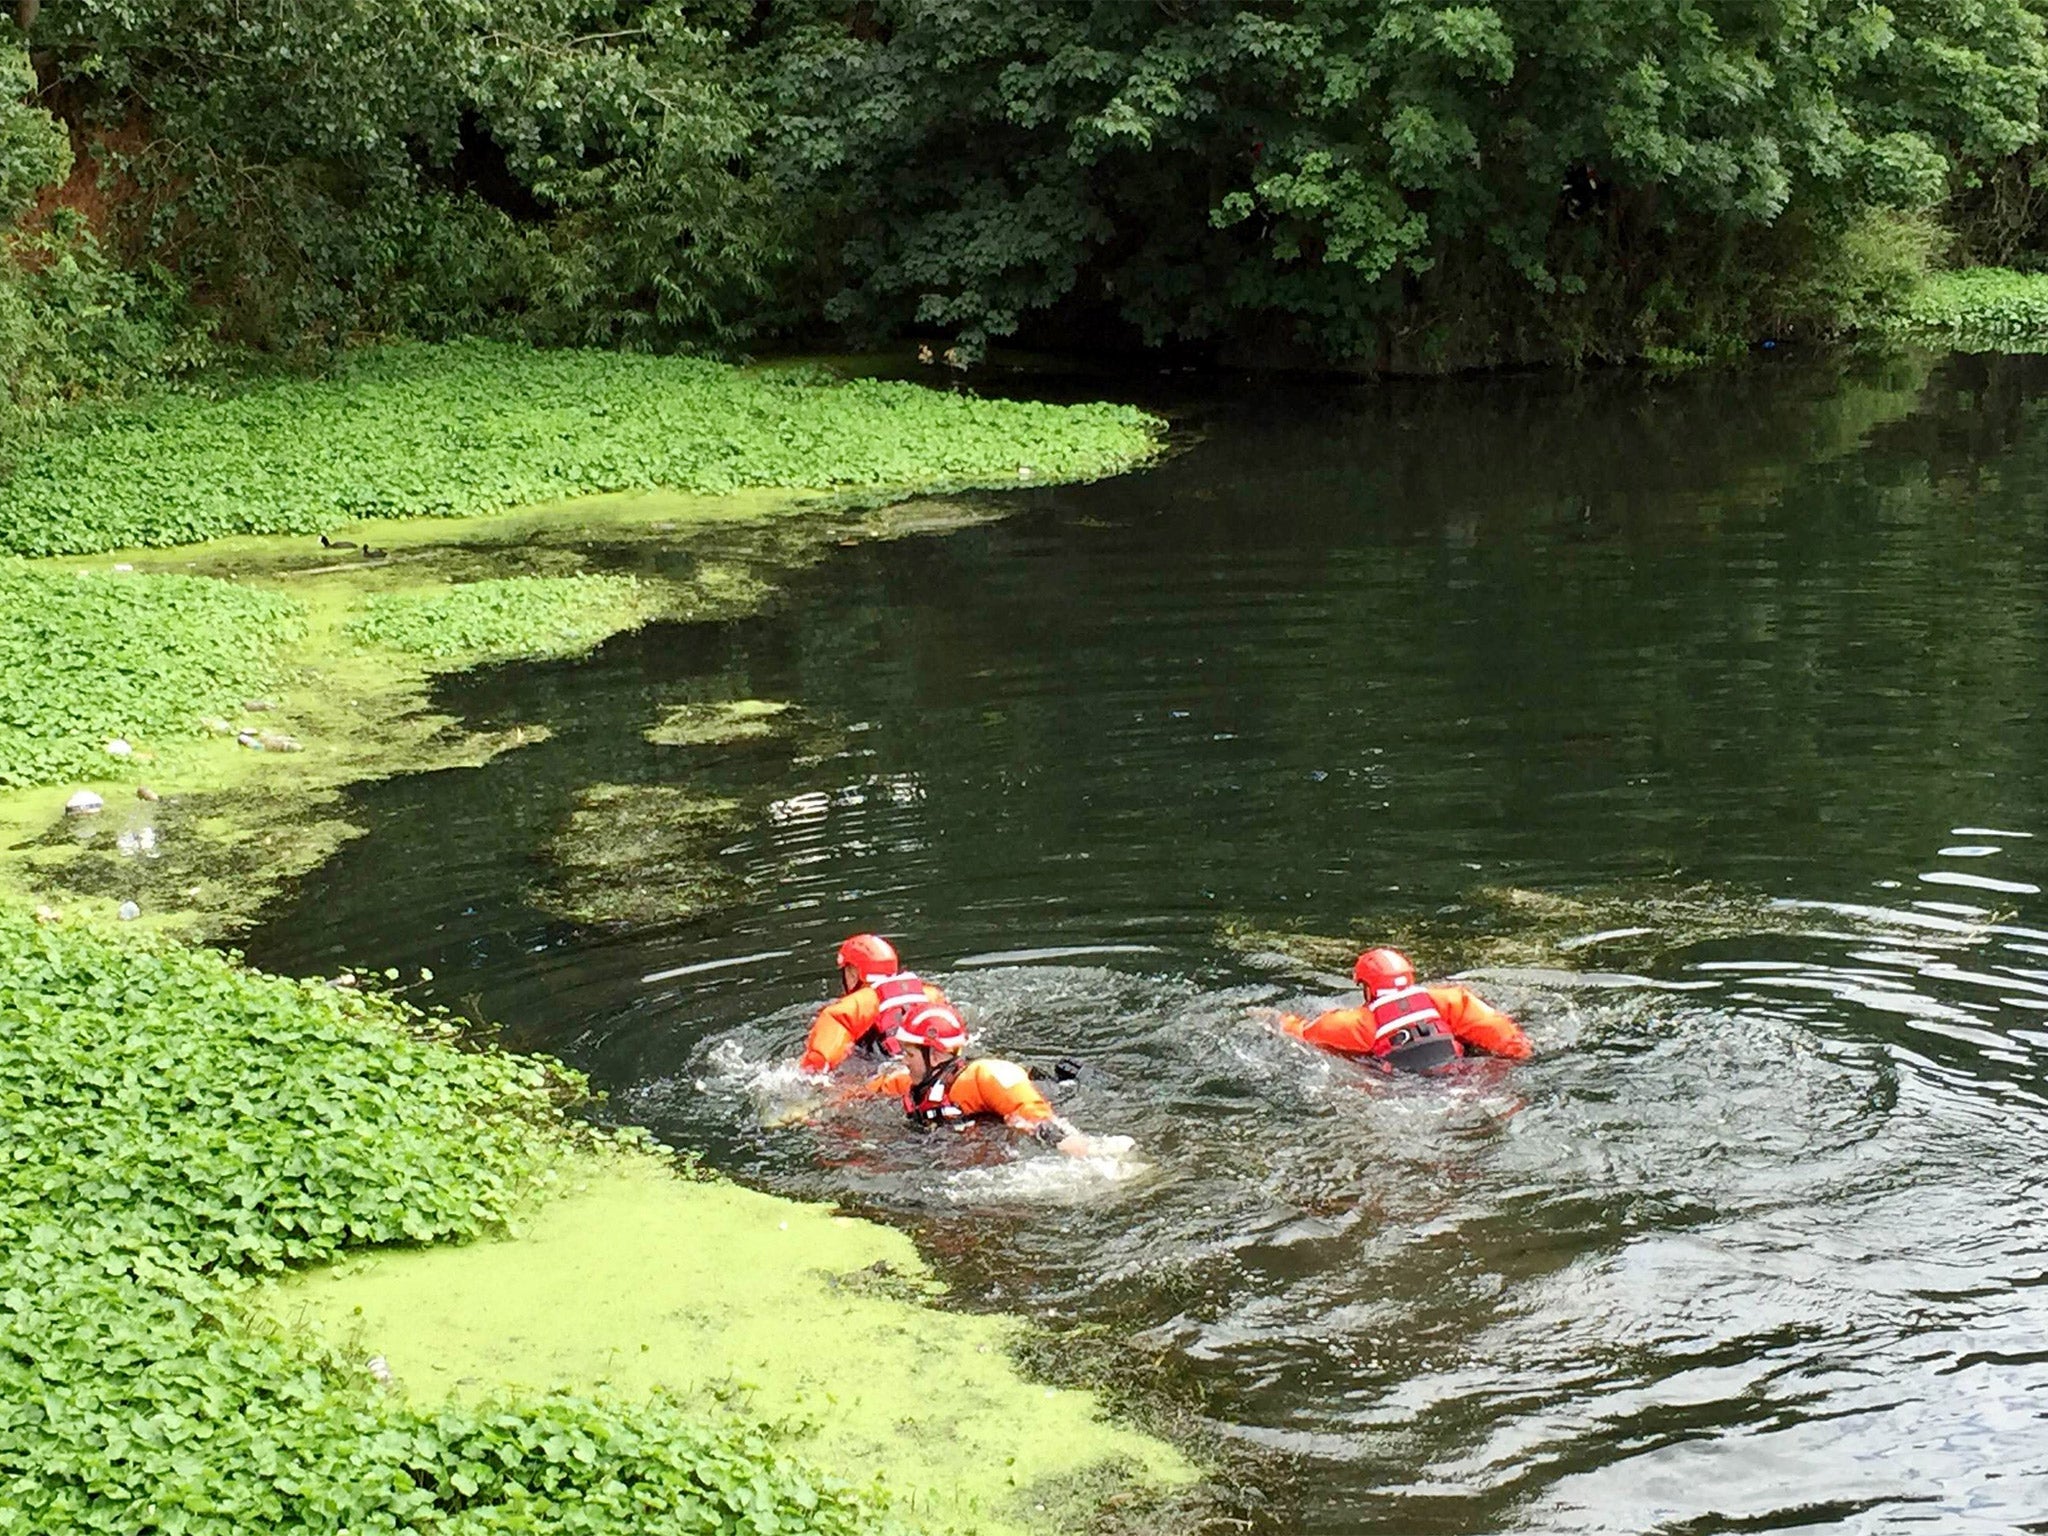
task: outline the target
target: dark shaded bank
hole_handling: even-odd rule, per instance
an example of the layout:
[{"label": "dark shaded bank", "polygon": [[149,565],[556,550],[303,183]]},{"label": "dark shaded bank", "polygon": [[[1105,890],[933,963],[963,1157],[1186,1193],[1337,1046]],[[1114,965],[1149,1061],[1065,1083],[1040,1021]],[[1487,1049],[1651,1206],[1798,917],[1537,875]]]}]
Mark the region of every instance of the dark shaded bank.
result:
[{"label": "dark shaded bank", "polygon": [[1637,358],[1711,360],[1767,339],[1834,335],[1892,314],[1934,263],[2038,264],[2043,216],[2033,193],[2048,57],[2030,0],[1897,6],[1878,24],[1851,8],[1499,0],[1418,9],[1406,0],[1278,0],[1154,7],[1099,0],[957,6],[817,0],[618,9],[607,0],[432,0],[402,14],[197,11],[174,0],[24,5],[0,30],[0,309],[0,434],[69,400],[187,374],[222,355],[312,361],[358,336],[469,337],[636,352],[901,342],[970,365],[989,342],[1414,370]]}]

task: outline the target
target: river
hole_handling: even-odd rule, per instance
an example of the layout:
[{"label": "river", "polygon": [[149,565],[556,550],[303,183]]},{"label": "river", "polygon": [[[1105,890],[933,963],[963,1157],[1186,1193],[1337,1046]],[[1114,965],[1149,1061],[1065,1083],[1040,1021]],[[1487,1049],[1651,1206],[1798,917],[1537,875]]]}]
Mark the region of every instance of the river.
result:
[{"label": "river", "polygon": [[[962,1299],[1123,1341],[1115,1352],[1230,1448],[1255,1529],[1331,1533],[2048,1530],[2048,730],[2048,358],[1787,359],[1662,382],[1618,374],[1370,386],[1160,378],[1132,388],[1175,419],[1179,451],[1144,475],[1013,493],[1000,522],[831,550],[751,620],[649,627],[576,662],[502,667],[450,680],[438,702],[479,727],[541,722],[553,737],[489,765],[366,787],[352,811],[369,828],[247,939],[252,960],[301,972],[352,962],[434,970],[413,995],[504,1020],[508,1044],[559,1052],[612,1093],[610,1109],[758,1187],[841,1202],[913,1229]],[[879,1103],[772,1126],[791,1089],[778,1072],[826,991],[832,945],[858,928],[882,929],[964,1003],[984,1049],[1028,1062],[1080,1061],[1062,1107],[1084,1126],[1135,1136],[1138,1159],[1110,1170],[1012,1151],[999,1135],[920,1139]],[[1269,1012],[1349,1002],[1350,947],[1391,938],[1517,1014],[1539,1052],[1529,1065],[1478,1064],[1446,1081],[1383,1081],[1275,1035]],[[786,700],[793,708],[744,740],[661,746],[642,735],[673,706]],[[569,849],[570,827],[610,827],[602,848]]]}]

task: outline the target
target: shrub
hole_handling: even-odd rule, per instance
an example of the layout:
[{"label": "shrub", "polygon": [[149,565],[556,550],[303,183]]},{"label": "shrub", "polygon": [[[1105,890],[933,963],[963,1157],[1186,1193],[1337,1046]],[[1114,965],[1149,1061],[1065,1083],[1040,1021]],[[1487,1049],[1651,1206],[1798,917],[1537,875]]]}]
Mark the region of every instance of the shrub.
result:
[{"label": "shrub", "polygon": [[210,349],[180,284],[154,265],[128,272],[109,260],[91,231],[73,210],[59,206],[42,219],[28,218],[40,195],[65,181],[74,164],[68,133],[34,102],[37,79],[24,52],[0,42],[0,444],[65,401],[118,389],[183,368]]},{"label": "shrub", "polygon": [[49,229],[7,241],[0,251],[0,440],[11,439],[57,418],[66,405],[90,398],[121,395],[190,370],[211,359],[214,350],[182,287],[162,269],[125,270],[109,259],[91,232],[62,210]]},{"label": "shrub", "polygon": [[1956,342],[2017,343],[2048,341],[2048,273],[2023,273],[1997,268],[1973,268],[1937,274],[1919,286],[1898,308],[1897,323],[1909,328],[1943,332]]}]

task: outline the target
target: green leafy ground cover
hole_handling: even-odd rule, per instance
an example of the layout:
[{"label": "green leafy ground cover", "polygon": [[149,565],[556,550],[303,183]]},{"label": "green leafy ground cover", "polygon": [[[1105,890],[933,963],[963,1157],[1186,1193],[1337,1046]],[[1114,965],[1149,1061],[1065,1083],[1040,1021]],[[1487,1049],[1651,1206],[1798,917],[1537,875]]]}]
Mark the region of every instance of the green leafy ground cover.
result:
[{"label": "green leafy ground cover", "polygon": [[216,580],[178,575],[60,573],[0,565],[0,786],[13,787],[104,776],[113,764],[104,747],[116,737],[142,748],[159,738],[200,734],[202,717],[231,713],[242,700],[275,684],[284,652],[305,633],[303,606],[287,596]]},{"label": "green leafy ground cover", "polygon": [[1104,474],[1142,460],[1153,448],[1155,421],[1131,407],[999,401],[874,380],[826,384],[805,376],[745,371],[702,360],[466,342],[447,346],[393,345],[349,354],[329,378],[271,380],[225,400],[165,391],[135,406],[96,412],[22,450],[0,494],[0,552],[45,556],[186,543],[241,533],[317,533],[368,516],[463,516],[597,492],[665,488],[719,495],[750,487],[903,487],[1050,479]]},{"label": "green leafy ground cover", "polygon": [[2048,342],[2048,273],[2022,272],[1988,267],[1963,269],[1933,275],[1918,286],[1900,308],[1894,323],[1904,328],[1944,333],[1949,340],[1962,345],[2030,347]]},{"label": "green leafy ground cover", "polygon": [[[188,754],[177,750],[165,765],[158,748],[184,746],[205,738],[208,717],[260,728],[285,717],[244,718],[243,702],[302,672],[314,609],[298,596],[230,580],[165,573],[63,572],[0,564],[0,788],[158,777]],[[370,592],[346,586],[344,615],[321,614],[351,644],[399,652],[436,670],[499,657],[573,654],[647,617],[656,602],[641,582],[625,576],[581,574],[567,577],[507,577]],[[118,738],[138,751],[127,760],[110,757],[105,747]]]},{"label": "green leafy ground cover", "polygon": [[883,1522],[865,1497],[797,1466],[763,1428],[700,1414],[660,1394],[628,1404],[566,1393],[422,1408],[246,1306],[248,1277],[370,1245],[470,1237],[501,1225],[554,1173],[567,1148],[557,1102],[580,1085],[547,1061],[456,1051],[422,1017],[393,1001],[253,973],[212,952],[78,928],[44,928],[0,912],[0,1108],[10,1131],[0,1154],[0,1533],[43,1536],[73,1531],[215,1533],[340,1531],[654,1533],[869,1532]]},{"label": "green leafy ground cover", "polygon": [[573,576],[488,578],[434,589],[376,594],[368,598],[347,630],[355,640],[439,660],[556,655],[584,650],[644,615],[645,600],[642,584],[631,577],[585,573]]}]

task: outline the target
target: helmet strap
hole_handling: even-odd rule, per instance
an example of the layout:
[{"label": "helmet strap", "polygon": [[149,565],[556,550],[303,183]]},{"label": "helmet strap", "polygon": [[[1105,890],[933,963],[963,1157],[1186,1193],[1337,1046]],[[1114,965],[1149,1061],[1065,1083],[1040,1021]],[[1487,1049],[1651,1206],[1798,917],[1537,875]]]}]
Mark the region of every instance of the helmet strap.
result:
[{"label": "helmet strap", "polygon": [[956,1054],[945,1059],[932,1066],[920,1080],[914,1084],[911,1092],[913,1100],[920,1102],[931,1089],[942,1082],[949,1086],[964,1065],[964,1058]]}]

